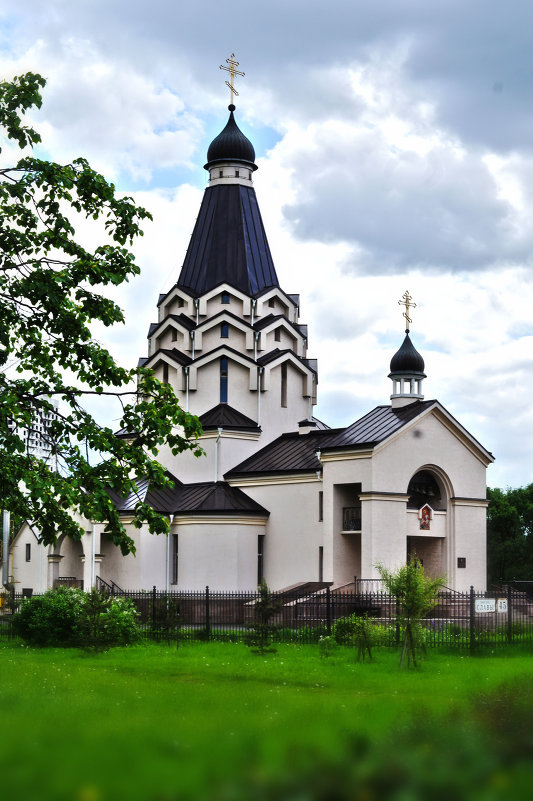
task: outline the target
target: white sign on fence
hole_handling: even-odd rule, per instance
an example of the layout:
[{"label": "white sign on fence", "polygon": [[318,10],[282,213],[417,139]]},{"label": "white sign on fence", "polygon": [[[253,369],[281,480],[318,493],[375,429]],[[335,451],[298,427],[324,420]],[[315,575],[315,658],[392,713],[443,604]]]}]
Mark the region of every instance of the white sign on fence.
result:
[{"label": "white sign on fence", "polygon": [[497,600],[497,612],[500,613],[505,613],[509,610],[508,609],[507,599],[501,599],[501,598]]},{"label": "white sign on fence", "polygon": [[475,613],[484,613],[495,612],[496,607],[496,603],[495,599],[475,599]]}]

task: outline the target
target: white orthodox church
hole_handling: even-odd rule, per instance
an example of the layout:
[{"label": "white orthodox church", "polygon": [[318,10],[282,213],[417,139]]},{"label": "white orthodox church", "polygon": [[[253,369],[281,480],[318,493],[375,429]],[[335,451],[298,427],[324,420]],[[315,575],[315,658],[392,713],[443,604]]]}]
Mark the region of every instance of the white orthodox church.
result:
[{"label": "white orthodox church", "polygon": [[[282,290],[273,262],[251,178],[256,168],[254,148],[236,124],[233,104],[227,125],[209,146],[207,158],[208,183],[177,284],[157,300],[157,319],[148,330],[148,354],[140,362],[172,386],[181,406],[201,418],[203,459],[162,449],[158,457],[174,480],[174,489],[154,490],[144,481],[139,489],[147,501],[170,519],[169,538],[131,528],[138,554],[124,558],[105,533],[105,525],[82,520],[86,533],[79,544],[59,535],[56,546],[44,548],[38,544],[38,532],[26,523],[15,539],[9,572],[20,587],[37,593],[60,582],[79,580],[87,589],[99,578],[124,589],[196,590],[254,590],[263,577],[273,590],[308,582],[322,582],[338,587],[377,576],[377,563],[394,570],[415,552],[430,575],[446,574],[448,587],[463,591],[471,585],[483,590],[486,582],[486,469],[494,457],[436,400],[423,400],[424,361],[410,340],[409,332],[390,362],[391,402],[378,406],[345,428],[331,429],[312,416],[317,392],[317,362],[307,355],[307,327],[300,322],[299,296]],[[115,500],[127,527],[137,498]],[[384,372],[389,358],[383,354]]]}]

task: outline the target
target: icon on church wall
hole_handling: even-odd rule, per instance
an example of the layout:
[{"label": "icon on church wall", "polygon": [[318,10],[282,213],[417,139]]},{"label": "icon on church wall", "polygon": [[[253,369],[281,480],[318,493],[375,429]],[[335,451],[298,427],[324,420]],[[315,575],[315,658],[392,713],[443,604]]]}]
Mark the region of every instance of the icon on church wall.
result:
[{"label": "icon on church wall", "polygon": [[430,530],[431,519],[433,515],[433,511],[430,506],[427,504],[420,509],[419,514],[419,518],[420,522],[419,526],[420,530]]}]

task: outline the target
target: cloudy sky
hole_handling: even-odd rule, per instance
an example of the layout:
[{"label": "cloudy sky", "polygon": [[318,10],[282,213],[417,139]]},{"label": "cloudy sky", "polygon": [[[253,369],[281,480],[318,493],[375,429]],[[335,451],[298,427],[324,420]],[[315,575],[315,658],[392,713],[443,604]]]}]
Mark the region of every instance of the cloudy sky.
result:
[{"label": "cloudy sky", "polygon": [[516,486],[533,482],[533,6],[529,0],[507,0],[506,4],[480,0],[272,0],[197,1],[141,0],[3,0],[0,10],[0,75],[6,79],[31,69],[47,78],[42,112],[34,115],[46,156],[62,162],[80,154],[155,215],[135,250],[143,274],[116,296],[127,315],[127,326],[105,333],[105,342],[122,362],[132,365],[145,353],[147,325],[156,318],[156,297],[176,282],[207,178],[203,166],[209,141],[225,126],[229,98],[219,66],[234,51],[247,77],[238,80],[237,121],[255,145],[259,169],[253,178],[280,281],[285,291],[302,294],[302,318],[310,326],[310,356],[318,356],[320,373],[318,416],[331,425],[346,425],[390,396],[389,361],[404,336],[399,299],[407,288],[418,305],[413,314],[412,339],[426,361],[425,398],[437,398],[497,457],[487,479],[492,486]]}]

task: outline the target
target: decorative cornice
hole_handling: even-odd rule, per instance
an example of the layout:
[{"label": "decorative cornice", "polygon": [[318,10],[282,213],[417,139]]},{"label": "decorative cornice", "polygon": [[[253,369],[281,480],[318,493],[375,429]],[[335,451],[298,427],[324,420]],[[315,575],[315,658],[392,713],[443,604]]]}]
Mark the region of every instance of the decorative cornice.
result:
[{"label": "decorative cornice", "polygon": [[[236,431],[224,428],[220,436],[222,439],[226,438],[230,439],[249,440],[255,441],[259,439],[261,435],[261,431],[253,432]],[[216,439],[219,435],[217,430],[202,432],[204,433],[198,437],[199,440]]]},{"label": "decorative cornice", "polygon": [[326,462],[345,461],[356,459],[371,459],[373,455],[373,450],[364,450],[348,449],[341,451],[322,451],[320,459],[322,463]]},{"label": "decorative cornice", "polygon": [[258,526],[266,526],[268,519],[267,517],[251,516],[252,515],[244,516],[237,515],[229,516],[220,514],[206,515],[199,515],[185,514],[181,515],[179,513],[175,515],[172,526],[177,526],[195,524],[237,525]]},{"label": "decorative cornice", "polygon": [[359,493],[359,497],[361,501],[390,501],[407,503],[409,495],[405,493],[386,492],[376,491],[367,491]]},{"label": "decorative cornice", "polygon": [[321,483],[321,476],[317,478],[317,471],[312,472],[299,474],[292,473],[288,475],[270,475],[261,477],[255,476],[248,478],[244,477],[227,479],[227,483],[231,486],[243,487],[246,486],[265,486],[286,484]]},{"label": "decorative cornice", "polygon": [[480,507],[487,508],[489,504],[489,500],[480,498],[464,497],[451,497],[450,502],[455,506],[463,506]]}]

